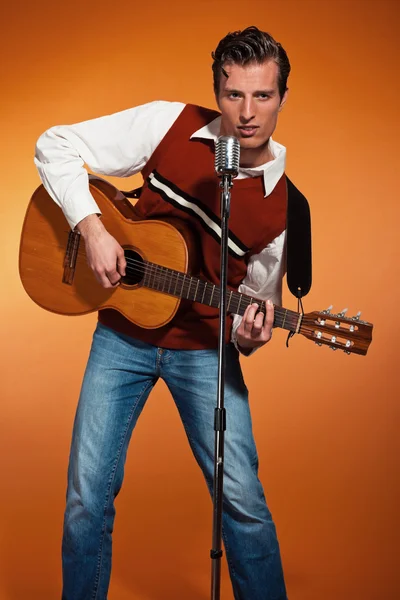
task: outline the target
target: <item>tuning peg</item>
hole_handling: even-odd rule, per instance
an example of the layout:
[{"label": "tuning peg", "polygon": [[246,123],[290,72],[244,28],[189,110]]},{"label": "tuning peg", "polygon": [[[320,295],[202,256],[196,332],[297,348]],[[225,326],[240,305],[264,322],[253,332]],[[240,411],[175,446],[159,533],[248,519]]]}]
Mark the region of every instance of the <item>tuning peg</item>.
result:
[{"label": "tuning peg", "polygon": [[333,307],[333,305],[330,305],[328,308],[322,311],[323,314],[330,314],[330,312]]},{"label": "tuning peg", "polygon": [[353,320],[359,320],[359,319],[361,315],[361,311],[357,311],[359,312],[356,314],[357,315],[353,317]]},{"label": "tuning peg", "polygon": [[348,310],[348,308],[346,308],[342,310],[337,316],[341,318],[344,318],[346,313]]},{"label": "tuning peg", "polygon": [[337,349],[337,347],[333,346],[329,346],[330,349],[334,351],[338,350]]}]

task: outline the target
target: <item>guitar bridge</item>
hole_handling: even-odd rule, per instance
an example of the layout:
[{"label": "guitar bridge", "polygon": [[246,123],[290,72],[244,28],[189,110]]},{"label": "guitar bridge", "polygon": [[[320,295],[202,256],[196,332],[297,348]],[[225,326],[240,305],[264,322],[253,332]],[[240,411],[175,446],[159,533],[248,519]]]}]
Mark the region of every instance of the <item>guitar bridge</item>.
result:
[{"label": "guitar bridge", "polygon": [[66,252],[64,258],[64,269],[62,282],[69,285],[72,285],[75,273],[77,257],[80,243],[80,233],[76,231],[70,231],[68,239],[67,247]]}]

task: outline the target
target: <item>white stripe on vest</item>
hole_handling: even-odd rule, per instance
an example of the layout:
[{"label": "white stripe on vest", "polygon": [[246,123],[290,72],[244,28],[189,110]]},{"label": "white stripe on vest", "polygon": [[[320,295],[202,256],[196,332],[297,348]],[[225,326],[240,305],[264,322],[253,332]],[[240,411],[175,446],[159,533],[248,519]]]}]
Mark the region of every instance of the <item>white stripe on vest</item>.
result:
[{"label": "white stripe on vest", "polygon": [[[174,191],[166,184],[157,179],[157,175],[153,171],[148,178],[152,186],[164,193],[169,198],[177,203],[185,209],[194,213],[201,219],[208,229],[212,230],[217,235],[220,241],[222,235],[220,226],[215,222],[198,206],[195,203],[188,200]],[[231,251],[238,257],[242,257],[247,253],[243,250],[229,237],[228,240],[228,245]]]}]

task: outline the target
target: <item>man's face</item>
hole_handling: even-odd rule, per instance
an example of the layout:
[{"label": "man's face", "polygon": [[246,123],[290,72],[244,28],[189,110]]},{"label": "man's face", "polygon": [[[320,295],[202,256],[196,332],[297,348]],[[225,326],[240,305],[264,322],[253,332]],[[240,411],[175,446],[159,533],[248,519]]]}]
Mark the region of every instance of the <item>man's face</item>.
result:
[{"label": "man's face", "polygon": [[236,136],[239,140],[241,149],[241,166],[258,166],[272,159],[268,149],[268,141],[276,126],[278,114],[286,100],[287,91],[280,100],[278,85],[278,66],[274,61],[270,60],[262,64],[252,63],[245,66],[234,64],[226,64],[222,66],[228,75],[228,79],[221,73],[220,88],[217,102],[222,115],[220,135]]}]

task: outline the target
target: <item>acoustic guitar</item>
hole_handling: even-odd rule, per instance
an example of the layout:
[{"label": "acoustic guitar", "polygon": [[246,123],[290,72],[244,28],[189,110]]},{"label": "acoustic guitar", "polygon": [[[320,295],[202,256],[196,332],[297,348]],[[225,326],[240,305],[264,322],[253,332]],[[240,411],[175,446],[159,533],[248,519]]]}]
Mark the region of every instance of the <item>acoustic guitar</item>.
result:
[{"label": "acoustic guitar", "polygon": [[[136,325],[146,328],[156,328],[167,324],[174,316],[182,298],[218,308],[220,299],[220,290],[218,286],[190,274],[191,236],[180,224],[157,220],[137,220],[133,207],[123,193],[104,180],[90,176],[90,190],[102,213],[102,220],[106,228],[124,249],[127,264],[126,275],[117,288],[105,289],[97,281],[86,260],[84,244],[79,233],[71,230],[60,208],[56,205],[42,186],[35,191],[28,206],[21,237],[19,266],[21,280],[26,291],[35,303],[49,311],[66,315],[80,315],[107,308],[116,309]],[[372,324],[362,321],[359,314],[349,319],[343,313],[333,314],[328,310],[303,314],[274,305],[274,326],[302,335],[318,344],[365,356],[372,339]],[[260,311],[266,314],[265,302],[230,289],[227,294],[227,312],[242,315],[249,304],[257,301]]]}]

